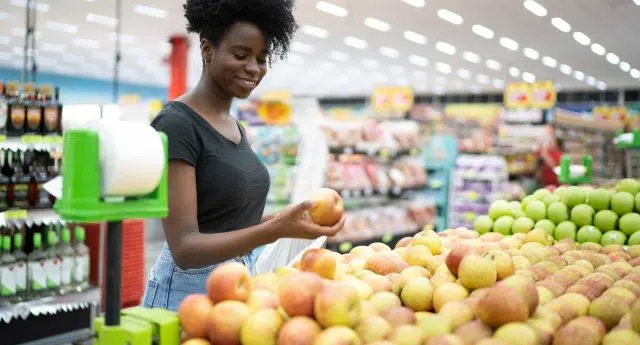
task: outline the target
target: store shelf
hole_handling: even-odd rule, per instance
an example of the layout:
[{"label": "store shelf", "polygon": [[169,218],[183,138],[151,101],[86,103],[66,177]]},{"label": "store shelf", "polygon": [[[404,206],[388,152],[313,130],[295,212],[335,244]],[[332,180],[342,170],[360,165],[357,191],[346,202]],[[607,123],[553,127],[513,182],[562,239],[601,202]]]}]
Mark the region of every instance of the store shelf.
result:
[{"label": "store shelf", "polygon": [[26,302],[23,302],[12,305],[0,307],[0,322],[9,323],[13,320],[19,318],[25,319],[32,315],[36,316],[41,315],[52,315],[61,311],[65,312],[88,307],[93,304],[99,304],[101,296],[99,288],[94,288],[81,292],[71,293],[63,295],[47,297]]},{"label": "store shelf", "polygon": [[393,234],[386,234],[381,236],[377,236],[367,239],[355,241],[329,242],[326,243],[326,248],[333,251],[341,253],[345,253],[349,252],[353,248],[359,246],[366,246],[372,243],[379,242],[384,243],[393,248],[396,244],[400,240],[405,237],[410,237],[423,230],[421,229],[411,231]]},{"label": "store shelf", "polygon": [[420,155],[421,151],[419,148],[404,149],[392,148],[388,148],[372,146],[368,148],[360,147],[329,147],[329,154],[355,154],[366,155],[372,157],[390,158],[394,158],[406,156],[410,156],[415,157]]},{"label": "store shelf", "polygon": [[388,189],[376,189],[372,188],[358,189],[338,189],[336,190],[342,197],[346,199],[366,197],[381,196],[392,198],[397,198],[402,197],[411,192],[415,191],[419,191],[425,189],[426,185],[421,186],[411,187],[406,188],[395,187]]}]

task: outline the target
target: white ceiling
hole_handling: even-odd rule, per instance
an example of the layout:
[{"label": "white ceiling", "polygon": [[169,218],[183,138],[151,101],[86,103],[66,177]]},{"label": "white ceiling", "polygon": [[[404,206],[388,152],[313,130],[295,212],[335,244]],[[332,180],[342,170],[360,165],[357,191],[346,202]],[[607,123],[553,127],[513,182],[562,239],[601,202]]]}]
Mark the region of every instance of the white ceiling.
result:
[{"label": "white ceiling", "polygon": [[[300,30],[288,62],[275,64],[257,92],[272,89],[291,89],[294,94],[324,96],[368,95],[376,85],[409,84],[420,93],[456,93],[485,90],[499,92],[504,82],[515,79],[554,79],[565,89],[640,87],[640,41],[633,36],[640,31],[640,0],[536,0],[546,9],[544,17],[527,10],[526,1],[510,0],[326,0],[346,10],[347,16],[340,17],[318,10],[316,0],[297,0],[296,16],[301,26],[310,25],[325,29],[329,36],[319,39]],[[60,73],[111,78],[114,43],[112,38],[113,27],[88,21],[88,13],[114,17],[115,0],[40,0],[40,6],[47,10],[38,12],[38,56],[41,69]],[[167,39],[171,34],[184,32],[185,22],[182,11],[182,1],[168,0],[126,0],[123,7],[123,78],[129,81],[148,84],[167,85],[168,71],[162,60],[170,50]],[[24,0],[0,0],[0,65],[20,66],[25,21]],[[197,41],[194,36],[190,57],[189,84],[193,85],[199,76],[201,65]],[[166,11],[166,17],[158,18],[136,13],[135,6],[140,4]],[[367,41],[366,49],[356,49],[344,43],[347,35]],[[494,37],[489,40],[474,33],[473,25],[482,25],[494,31]],[[389,30],[384,32],[365,25],[366,18],[373,18],[386,23]],[[421,34],[428,39],[425,45],[404,39],[407,30]],[[554,17],[560,17],[571,25],[570,32],[563,32],[550,23]],[[458,15],[457,24],[443,20],[438,14],[442,8]],[[502,36],[518,42],[518,48],[513,52],[500,43]],[[576,32],[583,32],[591,42],[587,45],[580,44],[574,37]],[[54,30],[56,23],[71,24],[71,33]],[[465,51],[474,53],[481,58],[478,63],[467,62]],[[512,66],[521,73],[514,78],[509,71]],[[563,64],[570,66],[572,71],[566,76],[566,66],[559,68]],[[455,47],[453,55],[441,52]],[[419,8],[408,3],[425,4]]]}]

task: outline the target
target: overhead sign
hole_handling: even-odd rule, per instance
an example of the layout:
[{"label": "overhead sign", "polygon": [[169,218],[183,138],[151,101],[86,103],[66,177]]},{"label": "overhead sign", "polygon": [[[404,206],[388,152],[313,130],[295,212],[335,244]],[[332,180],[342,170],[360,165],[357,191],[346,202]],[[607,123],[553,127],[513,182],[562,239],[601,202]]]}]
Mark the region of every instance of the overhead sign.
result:
[{"label": "overhead sign", "polygon": [[523,82],[511,82],[507,84],[504,93],[504,103],[507,108],[529,108],[531,105],[531,88],[529,83]]},{"label": "overhead sign", "polygon": [[408,87],[379,87],[374,90],[372,97],[372,102],[373,110],[377,112],[394,111],[407,112],[413,107],[414,101],[414,95],[412,89]]},{"label": "overhead sign", "polygon": [[544,81],[537,81],[533,83],[519,82],[512,82],[507,84],[504,93],[504,103],[506,108],[515,109],[549,109],[555,106],[557,99],[557,93],[554,82],[549,80]]},{"label": "overhead sign", "polygon": [[531,84],[531,107],[538,109],[549,109],[554,107],[556,103],[557,99],[557,93],[555,89],[555,83],[552,81],[546,80],[548,81],[538,81]]}]

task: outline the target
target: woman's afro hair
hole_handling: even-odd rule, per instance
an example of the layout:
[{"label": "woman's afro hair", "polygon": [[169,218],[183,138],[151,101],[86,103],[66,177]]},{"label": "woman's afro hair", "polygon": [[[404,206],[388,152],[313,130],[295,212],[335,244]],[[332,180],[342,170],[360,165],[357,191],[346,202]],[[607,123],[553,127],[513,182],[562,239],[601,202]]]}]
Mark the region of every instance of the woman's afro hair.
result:
[{"label": "woman's afro hair", "polygon": [[218,45],[233,24],[239,21],[245,21],[255,24],[264,34],[267,40],[268,58],[270,62],[275,58],[284,59],[288,52],[290,43],[298,27],[293,14],[294,0],[187,0],[183,7],[188,24],[187,31],[197,33],[203,38],[208,39],[213,45]]}]

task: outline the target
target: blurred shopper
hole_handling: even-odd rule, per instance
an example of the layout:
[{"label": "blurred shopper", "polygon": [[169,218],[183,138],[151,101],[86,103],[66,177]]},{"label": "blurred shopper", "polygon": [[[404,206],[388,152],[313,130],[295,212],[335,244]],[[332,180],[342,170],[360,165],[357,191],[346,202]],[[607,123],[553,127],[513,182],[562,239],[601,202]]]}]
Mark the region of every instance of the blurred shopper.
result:
[{"label": "blurred shopper", "polygon": [[556,137],[552,130],[550,134],[541,144],[540,147],[540,156],[541,166],[540,183],[544,186],[558,186],[558,177],[554,171],[554,168],[560,165],[561,158],[563,154],[563,145],[562,140]]},{"label": "blurred shopper", "polygon": [[247,98],[263,79],[270,63],[286,56],[297,25],[292,12],[294,0],[187,0],[184,8],[188,31],[199,34],[203,69],[201,77],[195,88],[164,107],[152,124],[157,130],[167,133],[169,145],[169,215],[162,223],[167,242],[149,275],[143,306],[176,310],[183,298],[192,293],[204,293],[208,275],[218,264],[229,261],[242,263],[254,274],[255,260],[254,249],[282,238],[299,238],[310,239],[325,235],[332,236],[342,228],[344,219],[332,227],[322,227],[311,222],[304,214],[312,205],[308,202],[292,206],[275,215],[263,215],[270,182],[268,171],[248,145],[244,127],[230,115],[233,98]]}]

